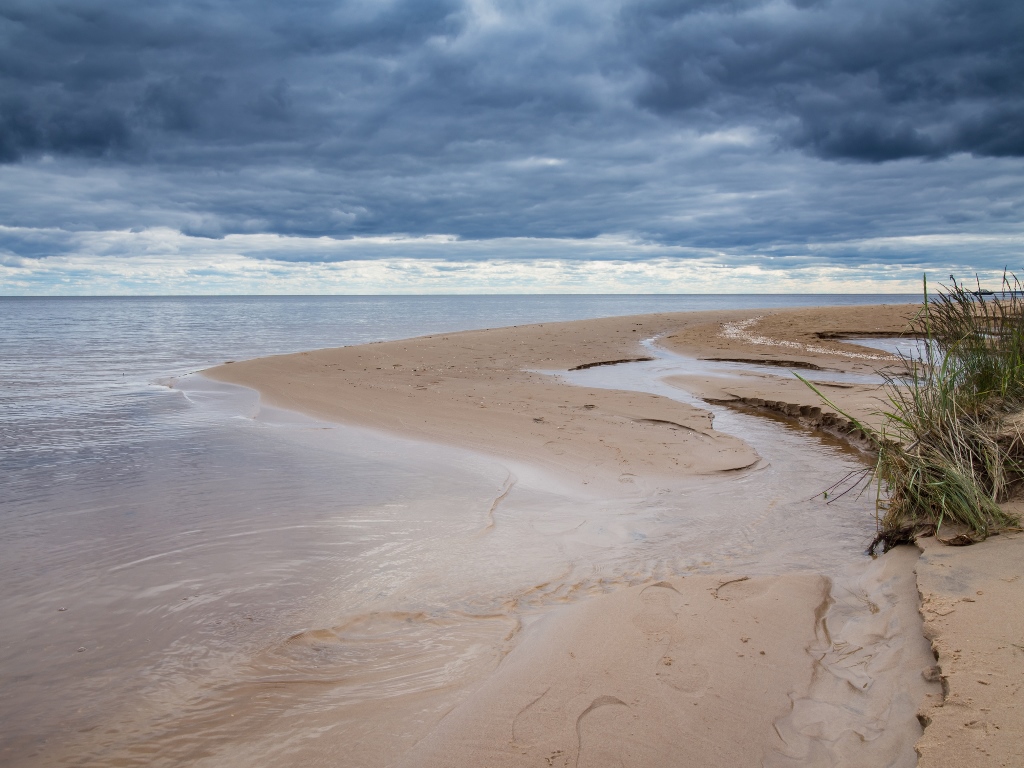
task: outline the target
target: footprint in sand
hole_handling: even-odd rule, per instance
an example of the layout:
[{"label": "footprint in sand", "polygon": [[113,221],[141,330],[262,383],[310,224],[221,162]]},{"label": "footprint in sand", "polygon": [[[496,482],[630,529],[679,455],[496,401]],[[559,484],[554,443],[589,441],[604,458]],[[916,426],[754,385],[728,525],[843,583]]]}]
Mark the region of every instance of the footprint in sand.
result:
[{"label": "footprint in sand", "polygon": [[548,734],[550,723],[560,717],[564,702],[559,700],[559,696],[551,694],[551,687],[548,688],[524,705],[514,717],[511,727],[511,744],[520,747],[532,747],[543,741]]},{"label": "footprint in sand", "polygon": [[693,648],[686,648],[685,645],[697,646],[697,642],[675,644],[670,646],[668,651],[659,661],[656,676],[660,682],[679,692],[690,695],[699,696],[703,694],[710,680],[710,674],[706,666],[695,659],[693,655]]},{"label": "footprint in sand", "polygon": [[644,589],[640,595],[641,608],[633,619],[634,625],[651,636],[666,636],[657,647],[660,652],[657,657],[654,673],[658,681],[681,693],[698,696],[703,694],[710,680],[710,674],[706,665],[700,661],[700,652],[712,639],[701,635],[686,626],[682,626],[675,608],[683,599],[669,582],[660,582]]},{"label": "footprint in sand", "polygon": [[[710,670],[700,659],[705,649],[716,647],[720,640],[717,636],[700,632],[684,626],[673,626],[667,649],[658,662],[655,674],[659,681],[682,693],[693,696],[702,696],[710,681]],[[745,576],[724,582],[712,592],[717,600],[739,601],[764,594],[767,588],[762,582],[752,581]]]},{"label": "footprint in sand", "polygon": [[632,738],[633,717],[627,704],[614,696],[603,695],[595,698],[587,708],[579,716],[576,723],[576,731],[578,742],[577,758],[575,764],[576,768],[610,768],[614,766],[624,766],[628,763],[624,748]]},{"label": "footprint in sand", "polygon": [[678,601],[680,597],[678,592],[667,582],[659,582],[643,589],[638,597],[642,607],[634,616],[632,621],[639,629],[648,634],[655,634],[669,631],[676,623],[678,617],[674,607],[674,602]]},{"label": "footprint in sand", "polygon": [[713,596],[718,600],[740,601],[754,597],[758,597],[767,593],[770,586],[765,580],[752,580],[748,577],[744,576],[722,582],[713,592]]},{"label": "footprint in sand", "polygon": [[552,723],[570,722],[572,714],[580,705],[578,701],[591,686],[585,675],[578,674],[564,680],[557,686],[535,691],[533,697],[526,701],[513,719],[511,727],[511,743],[519,747],[527,747],[542,750],[546,748],[551,750],[567,748],[567,744],[560,740],[558,734],[552,730]]}]

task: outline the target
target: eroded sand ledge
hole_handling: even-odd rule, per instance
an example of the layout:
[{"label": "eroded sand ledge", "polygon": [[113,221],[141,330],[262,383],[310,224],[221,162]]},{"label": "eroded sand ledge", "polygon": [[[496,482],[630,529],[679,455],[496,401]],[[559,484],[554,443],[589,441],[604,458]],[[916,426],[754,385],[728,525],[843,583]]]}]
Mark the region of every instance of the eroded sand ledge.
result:
[{"label": "eroded sand ledge", "polygon": [[[488,681],[405,756],[409,765],[678,765],[681,753],[696,765],[856,765],[864,742],[884,747],[885,732],[842,721],[852,699],[844,686],[894,689],[879,699],[893,703],[903,720],[931,722],[919,745],[924,766],[1013,765],[1024,721],[1021,705],[1021,591],[999,586],[1018,579],[1024,547],[1008,536],[983,545],[961,550],[927,547],[925,557],[899,550],[882,559],[871,586],[893,596],[885,626],[853,626],[844,642],[863,633],[863,647],[888,649],[868,658],[849,658],[830,641],[822,617],[843,618],[828,608],[828,587],[818,575],[796,575],[741,581],[720,588],[721,579],[694,577],[638,587],[582,603],[528,637]],[[647,315],[459,333],[274,357],[225,365],[205,373],[212,378],[256,388],[269,403],[317,416],[475,448],[500,456],[555,468],[593,489],[614,487],[622,478],[711,473],[739,469],[757,462],[757,454],[741,440],[713,429],[707,412],[666,398],[637,393],[572,387],[542,373],[646,356],[639,340],[659,336],[663,345],[694,356],[808,365],[856,373],[893,363],[875,350],[848,346],[835,337],[899,332],[913,307],[892,306]],[[770,408],[821,425],[821,404],[801,383],[783,377],[740,374],[730,379],[686,375],[672,382],[705,398]],[[838,406],[864,419],[876,408],[877,386],[855,385],[828,389]],[[819,673],[815,654],[849,666],[850,676],[831,691]],[[940,670],[922,648],[914,589],[924,596],[925,631],[937,653]],[[899,745],[870,753],[890,756],[890,764],[913,764]],[[937,690],[943,678],[949,691],[944,704]]]}]

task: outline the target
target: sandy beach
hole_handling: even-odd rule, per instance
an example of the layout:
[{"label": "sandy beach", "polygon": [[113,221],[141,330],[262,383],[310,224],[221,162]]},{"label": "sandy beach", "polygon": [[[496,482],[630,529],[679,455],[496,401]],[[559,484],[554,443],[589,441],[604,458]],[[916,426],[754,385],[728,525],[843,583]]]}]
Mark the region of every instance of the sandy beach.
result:
[{"label": "sandy beach", "polygon": [[[1019,538],[1001,536],[974,547],[950,548],[929,540],[859,564],[840,584],[819,573],[682,575],[577,601],[528,627],[496,670],[458,698],[392,759],[401,765],[718,766],[872,765],[993,766],[1018,764],[1024,714],[1020,705],[1022,608],[1017,581],[1024,555]],[[900,333],[915,307],[895,306],[686,313],[636,316],[466,332],[235,362],[204,372],[210,378],[256,389],[265,403],[319,417],[466,448],[532,467],[595,496],[655,487],[661,478],[740,476],[756,468],[761,458],[744,440],[717,429],[707,409],[655,394],[570,385],[558,374],[649,358],[646,340],[694,360],[693,373],[673,377],[668,383],[699,398],[779,419],[796,428],[859,444],[852,427],[789,372],[793,369],[836,375],[819,389],[842,411],[874,424],[882,389],[868,378],[880,368],[898,369],[898,361],[882,351],[843,340]],[[733,364],[729,374],[701,367],[700,360]]]}]

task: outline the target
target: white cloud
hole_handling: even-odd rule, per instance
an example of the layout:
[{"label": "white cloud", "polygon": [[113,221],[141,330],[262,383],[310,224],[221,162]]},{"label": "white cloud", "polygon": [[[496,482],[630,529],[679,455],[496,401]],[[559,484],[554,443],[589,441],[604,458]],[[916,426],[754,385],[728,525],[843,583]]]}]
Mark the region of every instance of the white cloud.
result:
[{"label": "white cloud", "polygon": [[[0,294],[208,294],[575,293],[890,293],[918,291],[923,269],[942,279],[951,272],[966,278],[974,275],[969,256],[980,251],[1019,252],[1022,236],[948,236],[892,238],[811,244],[800,252],[727,251],[664,245],[608,235],[589,239],[525,238],[462,240],[449,235],[368,237],[344,239],[291,237],[271,234],[231,235],[218,239],[191,237],[167,228],[132,231],[77,232],[0,227],[0,237],[33,242],[42,256],[28,259],[0,253]],[[856,251],[856,260],[846,267],[835,254]],[[989,269],[980,272],[982,281],[997,280],[999,272]],[[924,247],[930,255],[926,262],[914,257]],[[54,255],[47,255],[47,243],[53,243]]]}]

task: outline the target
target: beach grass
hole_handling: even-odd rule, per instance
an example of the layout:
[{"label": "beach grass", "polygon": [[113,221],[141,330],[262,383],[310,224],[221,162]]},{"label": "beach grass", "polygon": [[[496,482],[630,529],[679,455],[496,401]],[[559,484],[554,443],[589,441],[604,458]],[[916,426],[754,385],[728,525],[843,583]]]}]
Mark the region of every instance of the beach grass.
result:
[{"label": "beach grass", "polygon": [[902,356],[906,374],[886,374],[885,404],[880,412],[881,426],[875,429],[851,417],[872,444],[876,458],[869,476],[876,481],[878,534],[869,551],[881,544],[885,550],[927,531],[941,532],[945,525],[957,531],[946,543],[965,544],[981,540],[996,531],[1017,526],[1020,521],[1001,507],[1024,482],[1024,295],[1017,277],[1007,272],[1003,279],[1003,291],[989,296],[954,281],[930,297],[925,280],[925,301],[907,331],[922,340],[919,352]]}]

